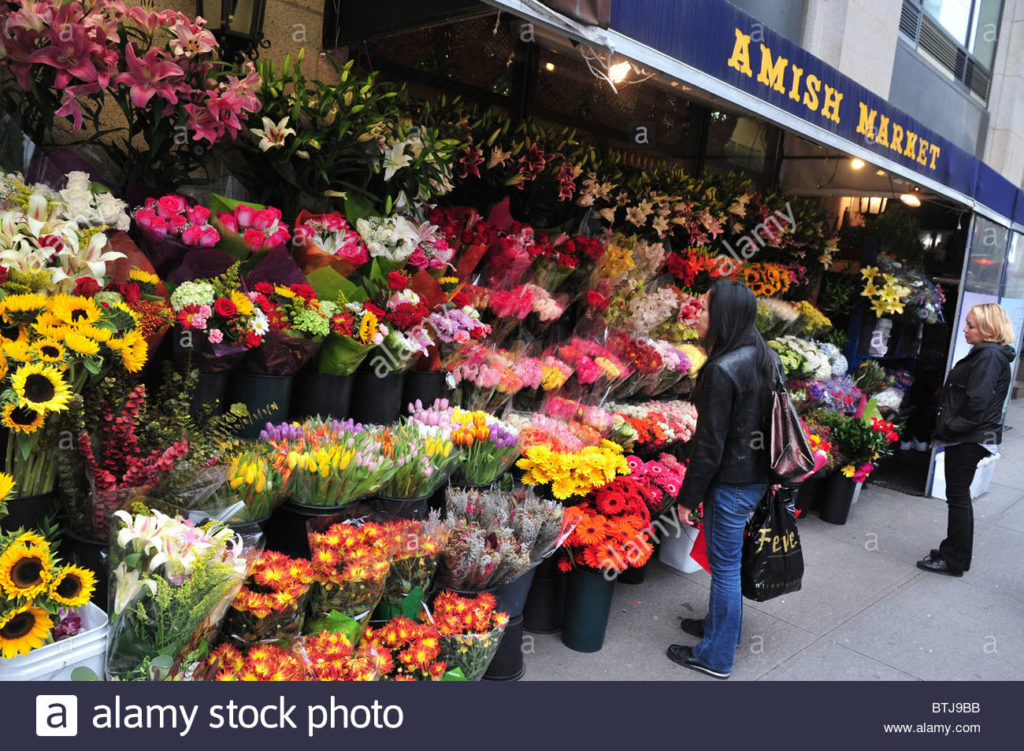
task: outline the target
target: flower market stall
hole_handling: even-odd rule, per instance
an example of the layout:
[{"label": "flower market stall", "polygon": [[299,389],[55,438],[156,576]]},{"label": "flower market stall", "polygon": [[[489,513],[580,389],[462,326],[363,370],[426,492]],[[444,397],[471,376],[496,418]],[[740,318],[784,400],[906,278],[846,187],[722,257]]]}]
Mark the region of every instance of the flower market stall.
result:
[{"label": "flower market stall", "polygon": [[[661,543],[686,471],[687,447],[698,418],[690,397],[705,356],[695,327],[705,293],[717,278],[740,279],[759,296],[758,326],[784,366],[788,387],[825,468],[800,490],[801,503],[834,524],[845,521],[856,491],[896,442],[907,378],[870,360],[851,370],[832,320],[815,302],[838,242],[818,203],[767,190],[743,172],[691,172],[669,163],[630,167],[615,148],[596,148],[572,131],[527,118],[516,124],[471,101],[424,100],[349,61],[318,82],[302,76],[303,56],[241,67],[225,63],[201,19],[96,0],[73,6],[17,0],[0,8],[0,44],[11,60],[11,75],[0,78],[5,106],[20,106],[37,155],[25,171],[0,173],[0,368],[6,465],[0,486],[0,645],[12,667],[64,639],[90,634],[99,609],[105,657],[82,665],[106,680],[510,680],[522,676],[522,630],[561,628],[566,646],[587,653],[602,648],[612,589],[641,574]],[[930,286],[866,265],[864,296],[881,316],[912,296],[920,311],[935,312]],[[60,11],[108,32],[83,42],[81,64],[69,68],[54,52],[49,21]],[[131,138],[98,140],[107,153],[56,149],[55,128],[74,143],[97,131],[116,104]],[[749,261],[723,254],[773,218]],[[222,193],[198,187],[203,170],[231,172]],[[199,149],[167,139],[178,126]]]}]

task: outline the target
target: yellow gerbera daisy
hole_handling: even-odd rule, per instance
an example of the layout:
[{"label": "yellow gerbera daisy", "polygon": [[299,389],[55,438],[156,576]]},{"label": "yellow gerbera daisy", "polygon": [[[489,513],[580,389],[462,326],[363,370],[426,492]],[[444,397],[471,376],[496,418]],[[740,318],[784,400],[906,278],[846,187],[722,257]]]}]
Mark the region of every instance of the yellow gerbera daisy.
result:
[{"label": "yellow gerbera daisy", "polygon": [[49,597],[58,604],[70,607],[79,607],[86,604],[90,599],[95,588],[96,577],[93,571],[75,565],[67,565],[58,570],[49,587]]},{"label": "yellow gerbera daisy", "polygon": [[96,355],[99,351],[99,344],[94,340],[78,332],[69,331],[64,338],[65,343],[70,350],[83,355]]},{"label": "yellow gerbera daisy", "polygon": [[235,305],[239,313],[244,316],[249,316],[253,314],[254,308],[252,301],[244,294],[238,291],[233,291],[230,295],[230,299]]},{"label": "yellow gerbera daisy", "polygon": [[17,395],[19,406],[27,407],[40,412],[61,411],[65,410],[72,394],[69,384],[65,381],[61,372],[55,366],[33,363],[20,366],[11,377],[11,385]]},{"label": "yellow gerbera daisy", "polygon": [[93,299],[78,296],[58,295],[52,299],[52,309],[58,318],[64,322],[76,326],[81,326],[94,323],[100,320],[102,312]]},{"label": "yellow gerbera daisy", "polygon": [[43,426],[45,419],[45,415],[39,411],[11,404],[3,407],[2,413],[2,424],[12,431],[29,434],[34,432]]},{"label": "yellow gerbera daisy", "polygon": [[132,268],[129,273],[129,279],[138,282],[151,284],[155,286],[159,284],[160,282],[158,275],[148,272],[138,268]]},{"label": "yellow gerbera daisy", "polygon": [[30,600],[47,590],[53,576],[49,551],[48,547],[30,546],[17,540],[8,546],[0,556],[0,583],[8,597],[20,597]]},{"label": "yellow gerbera daisy", "polygon": [[66,352],[65,348],[59,341],[45,339],[33,345],[32,350],[39,359],[47,363],[54,363],[63,362]]},{"label": "yellow gerbera daisy", "polygon": [[24,606],[15,609],[0,617],[0,654],[5,659],[10,659],[19,655],[26,655],[32,650],[41,646],[46,642],[53,627],[53,623],[48,613],[40,607]]}]

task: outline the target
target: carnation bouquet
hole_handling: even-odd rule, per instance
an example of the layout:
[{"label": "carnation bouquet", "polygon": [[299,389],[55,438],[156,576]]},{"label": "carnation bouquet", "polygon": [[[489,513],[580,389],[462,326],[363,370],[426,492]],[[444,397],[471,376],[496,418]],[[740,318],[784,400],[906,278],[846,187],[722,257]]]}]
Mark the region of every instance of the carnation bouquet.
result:
[{"label": "carnation bouquet", "polygon": [[471,598],[462,597],[451,591],[444,591],[433,601],[433,613],[424,616],[437,630],[440,637],[440,658],[445,662],[447,669],[460,668],[466,680],[473,681],[480,680],[489,666],[501,642],[508,619],[508,614],[496,610],[497,602],[491,593],[483,593]]},{"label": "carnation bouquet", "polygon": [[389,574],[394,542],[385,527],[371,523],[356,526],[338,523],[321,532],[311,531],[309,537],[314,584],[308,607],[307,631],[314,632],[326,626],[333,611],[359,622],[363,629],[382,596]]},{"label": "carnation bouquet", "polygon": [[303,627],[306,600],[313,582],[313,568],[308,560],[293,559],[277,552],[265,550],[259,554],[228,611],[223,630],[233,643],[249,646],[259,643],[293,639],[298,636]]},{"label": "carnation bouquet", "polygon": [[211,642],[245,578],[246,563],[240,541],[229,528],[215,523],[199,527],[178,517],[169,517],[155,510],[132,512],[123,510],[115,512],[110,553],[111,591],[111,622],[106,661],[106,676],[112,680],[151,680],[167,667],[187,677],[203,664]]}]

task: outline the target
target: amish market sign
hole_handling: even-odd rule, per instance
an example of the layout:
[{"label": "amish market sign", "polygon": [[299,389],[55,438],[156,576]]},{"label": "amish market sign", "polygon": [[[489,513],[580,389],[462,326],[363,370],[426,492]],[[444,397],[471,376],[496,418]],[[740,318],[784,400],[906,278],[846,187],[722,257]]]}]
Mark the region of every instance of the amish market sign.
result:
[{"label": "amish market sign", "polygon": [[[851,106],[843,107],[845,93],[824,82],[814,72],[808,72],[779,54],[773,56],[772,50],[762,42],[754,56],[760,60],[756,81],[800,104],[809,112],[810,116],[841,124]],[[890,124],[891,118],[863,101],[858,101],[856,117],[858,121],[855,132],[867,140],[916,162],[921,166],[934,171],[942,150],[940,145],[928,141],[925,136],[897,123]],[[746,34],[739,28],[735,28],[735,41],[727,65],[749,78],[754,78],[751,62],[751,34]]]}]

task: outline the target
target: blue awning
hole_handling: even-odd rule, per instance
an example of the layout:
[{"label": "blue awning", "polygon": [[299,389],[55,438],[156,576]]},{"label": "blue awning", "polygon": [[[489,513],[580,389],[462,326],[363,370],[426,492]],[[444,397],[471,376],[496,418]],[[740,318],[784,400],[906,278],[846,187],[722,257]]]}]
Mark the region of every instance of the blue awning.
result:
[{"label": "blue awning", "polygon": [[615,50],[651,70],[662,72],[792,131],[865,160],[970,207],[1002,223],[1024,223],[1024,192],[983,162],[779,34],[723,0],[613,0],[609,30],[578,24],[532,0],[485,0],[490,4],[553,28],[592,45]]}]

